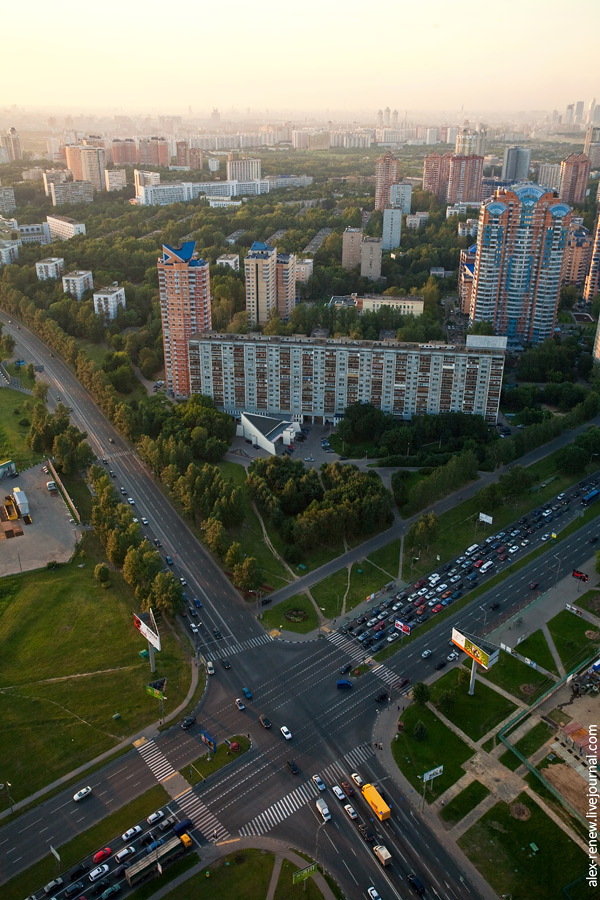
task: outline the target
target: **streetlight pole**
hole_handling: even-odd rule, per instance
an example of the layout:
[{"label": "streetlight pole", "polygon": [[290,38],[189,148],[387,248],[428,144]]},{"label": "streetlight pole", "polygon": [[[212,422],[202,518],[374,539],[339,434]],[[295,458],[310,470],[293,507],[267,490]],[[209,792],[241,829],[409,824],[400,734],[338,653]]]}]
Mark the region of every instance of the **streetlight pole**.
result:
[{"label": "streetlight pole", "polygon": [[14,803],[10,793],[10,788],[12,787],[12,783],[6,782],[1,784],[0,785],[0,790],[6,790],[9,802],[11,813],[12,814],[14,810]]},{"label": "streetlight pole", "polygon": [[484,620],[483,627],[485,627],[487,620],[487,609],[485,609],[481,604],[479,608],[484,612]]},{"label": "streetlight pole", "polygon": [[556,576],[555,585],[555,589],[556,587],[558,582],[561,563],[562,562],[560,558],[557,554],[553,554],[555,560],[556,558],[557,562]]},{"label": "streetlight pole", "polygon": [[315,851],[315,861],[317,865],[318,870],[318,850],[319,834],[321,829],[325,826],[326,822],[324,820],[318,827],[316,832]]}]

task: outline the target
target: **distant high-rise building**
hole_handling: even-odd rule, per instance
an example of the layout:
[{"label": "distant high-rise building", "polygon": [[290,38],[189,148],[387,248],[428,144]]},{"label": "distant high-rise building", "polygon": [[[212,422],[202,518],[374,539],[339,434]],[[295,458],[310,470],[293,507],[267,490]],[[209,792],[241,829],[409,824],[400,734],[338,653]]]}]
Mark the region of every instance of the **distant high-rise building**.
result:
[{"label": "distant high-rise building", "polygon": [[88,181],[73,181],[75,182],[53,183],[50,184],[50,194],[53,206],[59,206],[68,204],[89,203],[93,202],[94,189],[92,184]]},{"label": "distant high-rise building", "polygon": [[[594,235],[594,240],[589,269],[585,282],[584,292],[583,296],[587,302],[591,302],[596,295],[600,293],[600,214],[596,221]],[[600,331],[597,331],[594,349],[594,357],[597,362],[600,362],[598,342],[598,336]]]},{"label": "distant high-rise building", "polygon": [[427,129],[426,134],[426,145],[433,145],[437,143],[438,139],[438,130],[435,126]]},{"label": "distant high-rise building", "polygon": [[400,246],[401,236],[401,230],[403,211],[399,205],[398,207],[388,207],[384,210],[383,215],[382,246],[382,250],[393,250]]},{"label": "distant high-rise building", "polygon": [[383,112],[380,108],[377,112],[376,117],[376,127],[378,128],[382,128],[383,126]]},{"label": "distant high-rise building", "polygon": [[537,181],[539,185],[551,190],[558,191],[560,184],[560,174],[561,168],[559,164],[541,164],[539,168]]},{"label": "distant high-rise building", "polygon": [[170,163],[170,153],[168,141],[161,137],[141,138],[138,144],[138,163],[143,166],[159,166],[168,167]]},{"label": "distant high-rise building", "polygon": [[586,137],[584,145],[584,154],[589,157],[591,168],[596,169],[600,168],[600,127],[593,124],[589,125],[586,133]]},{"label": "distant high-rise building", "polygon": [[180,167],[190,166],[190,149],[188,141],[184,140],[176,141],[176,165]]},{"label": "distant high-rise building", "polygon": [[288,319],[296,303],[296,256],[292,254],[278,253],[276,257],[276,296],[277,308],[281,319]]},{"label": "distant high-rise building", "polygon": [[566,108],[564,123],[566,125],[572,125],[574,122],[574,111],[575,109],[574,104],[569,104]]},{"label": "distant high-rise building", "polygon": [[14,188],[9,186],[0,187],[0,214],[9,213],[16,209],[16,203],[15,199]]},{"label": "distant high-rise building", "polygon": [[104,175],[105,181],[105,189],[109,192],[122,190],[127,186],[126,175],[126,169],[105,169]]},{"label": "distant high-rise building", "polygon": [[572,222],[568,231],[563,264],[561,283],[582,287],[589,272],[592,253],[593,239],[586,227]]},{"label": "distant high-rise building", "polygon": [[569,204],[580,205],[584,204],[591,167],[589,158],[584,154],[577,154],[573,153],[561,162],[561,171],[559,193],[560,199]]},{"label": "distant high-rise building", "polygon": [[342,268],[349,270],[354,269],[361,262],[361,245],[363,233],[361,228],[347,227],[343,233],[342,254]]},{"label": "distant high-rise building", "polygon": [[446,199],[448,186],[450,167],[450,161],[452,158],[452,153],[448,152],[442,155],[434,151],[424,159],[423,184],[423,190],[433,193],[438,201],[442,202]]},{"label": "distant high-rise building", "polygon": [[412,188],[412,184],[408,182],[400,182],[390,187],[390,205],[394,207],[401,207],[403,214],[410,214],[411,208]]},{"label": "distant high-rise building", "polygon": [[398,126],[398,120],[399,116],[398,111],[397,109],[394,109],[392,113],[391,124],[392,128],[397,128]]},{"label": "distant high-rise building", "polygon": [[104,189],[105,152],[103,148],[83,145],[66,146],[66,156],[67,166],[71,170],[74,181],[90,182],[95,190],[100,191]]},{"label": "distant high-rise building", "polygon": [[7,152],[9,162],[13,162],[21,160],[23,157],[20,137],[15,128],[11,127],[2,139],[2,145]]},{"label": "distant high-rise building", "polygon": [[377,159],[375,169],[375,209],[383,211],[390,202],[390,190],[391,186],[399,181],[399,163],[396,157],[392,153],[388,151],[385,155]]},{"label": "distant high-rise building", "polygon": [[389,127],[391,123],[391,112],[389,106],[385,108],[383,118],[383,123],[384,127]]},{"label": "distant high-rise building", "polygon": [[466,127],[459,128],[455,143],[455,154],[459,156],[485,156],[487,133],[485,129],[472,130]]},{"label": "distant high-rise building", "polygon": [[373,281],[378,280],[381,276],[382,242],[382,238],[370,237],[364,237],[361,244],[361,268],[360,272],[361,276]]},{"label": "distant high-rise building", "polygon": [[510,343],[537,343],[552,336],[557,312],[564,256],[571,215],[571,207],[537,185],[529,184],[498,190],[493,198],[482,205],[479,221],[470,314],[470,322],[491,321],[498,335],[506,335]]},{"label": "distant high-rise building", "polygon": [[574,117],[574,124],[581,124],[583,120],[584,105],[584,101],[581,100],[576,103]]},{"label": "distant high-rise building", "polygon": [[246,306],[249,322],[253,324],[267,324],[272,312],[277,309],[277,250],[267,244],[255,241],[252,245],[248,254],[244,260],[244,267],[246,287]]},{"label": "distant high-rise building", "polygon": [[474,267],[476,252],[476,244],[472,244],[468,249],[460,251],[458,286],[458,295],[460,303],[461,313],[469,315],[471,307],[471,299],[473,283]]},{"label": "distant high-rise building", "polygon": [[160,173],[157,172],[134,169],[134,184],[136,196],[139,196],[141,188],[145,186],[152,186],[160,184]]},{"label": "distant high-rise building", "polygon": [[125,165],[135,166],[138,162],[137,144],[135,140],[130,138],[125,140],[117,139],[113,139],[112,144],[112,153],[114,166]]},{"label": "distant high-rise building", "polygon": [[51,170],[47,170],[43,172],[43,183],[46,196],[51,196],[50,185],[53,183],[64,183],[67,179],[67,172],[63,169],[53,169]]},{"label": "distant high-rise building", "polygon": [[523,147],[513,146],[505,149],[501,179],[516,182],[528,180],[531,160],[531,150]]},{"label": "distant high-rise building", "polygon": [[450,158],[448,185],[446,197],[447,201],[452,204],[463,201],[478,201],[482,199],[483,157],[478,155],[466,156],[455,155]]},{"label": "distant high-rise building", "polygon": [[254,180],[260,180],[261,176],[261,159],[249,158],[235,159],[230,153],[227,163],[227,180],[247,181]]},{"label": "distant high-rise building", "polygon": [[162,255],[157,262],[167,388],[176,397],[187,397],[190,393],[188,342],[191,336],[211,329],[210,271],[208,262],[195,257],[195,242],[190,240],[177,249],[163,244]]},{"label": "distant high-rise building", "polygon": [[596,98],[594,97],[589,103],[586,121],[587,124],[593,124],[595,120]]}]

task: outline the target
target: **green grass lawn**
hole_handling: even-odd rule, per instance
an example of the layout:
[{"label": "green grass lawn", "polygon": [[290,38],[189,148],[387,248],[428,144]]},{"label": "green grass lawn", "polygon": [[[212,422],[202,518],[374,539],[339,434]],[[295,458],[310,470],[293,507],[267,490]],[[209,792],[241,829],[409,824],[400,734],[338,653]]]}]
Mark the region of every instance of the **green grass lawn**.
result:
[{"label": "green grass lawn", "polygon": [[160,889],[164,887],[186,871],[198,864],[199,860],[197,853],[188,851],[184,857],[178,859],[174,862],[167,862],[159,881],[152,879],[143,884],[132,892],[128,894],[128,900],[147,900]]},{"label": "green grass lawn", "polygon": [[17,366],[15,362],[13,362],[6,366],[7,373],[12,376],[20,379],[21,387],[32,390],[35,383],[35,374],[32,379],[27,373],[27,365],[23,366]]},{"label": "green grass lawn", "polygon": [[[202,897],[212,900],[265,900],[274,864],[274,854],[265,850],[253,849],[237,850],[228,856],[206,866],[202,873],[192,877],[167,894],[165,900],[197,900]],[[206,877],[205,870],[210,872],[209,878]],[[154,882],[154,890],[159,887]]]},{"label": "green grass lawn", "polygon": [[[520,660],[501,650],[498,662],[487,671],[479,670],[478,673],[484,680],[497,685],[521,701],[530,703],[538,697],[551,685],[547,676],[527,665]],[[519,652],[523,652],[521,646],[519,644]]]},{"label": "green grass lawn", "polygon": [[488,796],[490,792],[488,788],[479,781],[474,780],[439,811],[441,818],[452,826],[462,819],[473,809]]},{"label": "green grass lawn", "polygon": [[108,347],[102,344],[98,344],[84,338],[77,338],[76,343],[96,365],[100,369],[104,363],[105,358],[108,351]]},{"label": "green grass lawn", "polygon": [[527,657],[546,670],[558,675],[558,670],[543,631],[539,629],[518,645],[517,649],[520,655]]},{"label": "green grass lawn", "polygon": [[[280,630],[286,630],[299,633],[308,633],[318,628],[319,620],[313,604],[305,594],[297,594],[288,600],[278,604],[271,609],[266,609],[260,613],[259,620],[265,630],[269,631],[273,629]],[[301,610],[306,616],[300,621],[290,621],[285,615],[288,610]]]},{"label": "green grass lawn", "polygon": [[[549,727],[545,722],[540,721],[515,743],[515,747],[527,758],[537,751],[554,734],[554,730]],[[508,768],[514,771],[522,764],[518,756],[509,749],[498,758]]]},{"label": "green grass lawn", "polygon": [[[348,613],[361,603],[365,601],[368,596],[382,588],[386,583],[384,573],[367,559],[351,564],[350,582],[346,599],[345,612]],[[327,618],[338,618],[341,614],[344,598],[348,585],[348,571],[346,567],[337,572],[312,587],[311,594]]]},{"label": "green grass lawn", "polygon": [[60,472],[62,481],[81,517],[82,524],[89,523],[91,519],[93,498],[86,481],[79,475],[75,475],[65,476]]},{"label": "green grass lawn", "polygon": [[[169,685],[166,714],[183,700],[190,684],[190,668],[183,651],[168,627],[162,626],[163,651],[157,655],[157,674],[151,677],[148,663],[138,656],[145,644],[132,624],[132,610],[138,608],[129,589],[118,572],[111,572],[110,588],[102,590],[93,577],[94,566],[102,557],[100,544],[90,531],[72,562],[54,568],[2,579],[0,583],[0,650],[3,660],[0,683],[3,693],[3,765],[15,800],[22,799],[159,718],[158,704],[144,692],[147,681],[166,675]],[[43,759],[44,766],[31,766],[30,758]],[[5,807],[5,795],[0,793],[0,803]],[[111,719],[115,713],[121,714],[118,722]]]},{"label": "green grass lawn", "polygon": [[274,900],[286,900],[297,897],[303,900],[318,900],[323,897],[313,878],[311,877],[300,883],[294,885],[292,880],[294,872],[298,871],[301,867],[284,858],[282,864],[274,897]]},{"label": "green grass lawn", "polygon": [[[583,851],[563,833],[527,795],[522,794],[517,798],[518,805],[499,802],[473,825],[458,841],[459,845],[499,896],[511,895],[514,900],[555,900],[562,896],[561,888],[587,871],[587,858]],[[540,851],[534,854],[530,848],[531,841],[537,845]]]},{"label": "green grass lawn", "polygon": [[596,589],[592,589],[579,596],[573,605],[580,607],[600,617],[600,593]]},{"label": "green grass lawn", "polygon": [[[61,857],[60,869],[63,873],[81,860],[112,840],[138,821],[169,801],[169,796],[162,786],[156,785],[118,810],[106,816],[99,822],[67,843],[56,847]],[[20,900],[38,890],[56,876],[56,858],[49,854],[3,885],[1,891],[3,900]]]},{"label": "green grass lawn", "polygon": [[335,434],[331,434],[329,438],[330,445],[335,452],[340,455],[345,455],[350,459],[363,459],[367,457],[374,460],[377,456],[378,446],[372,442],[359,442],[352,444],[343,441]]},{"label": "green grass lawn", "polygon": [[399,576],[401,540],[397,539],[390,542],[390,543],[369,555],[367,558],[372,564],[381,568],[385,574],[389,575],[390,580],[396,580]]},{"label": "green grass lawn", "polygon": [[27,419],[31,423],[33,403],[32,399],[26,395],[8,388],[1,388],[0,393],[0,461],[11,459],[17,464],[17,469],[21,470],[41,461],[42,457],[38,454],[31,451],[26,444],[26,439],[29,432],[29,426],[22,426],[18,423],[23,419]]},{"label": "green grass lawn", "polygon": [[468,680],[462,685],[458,684],[460,669],[455,668],[432,685],[431,692],[432,702],[438,707],[440,695],[447,690],[453,690],[455,694],[454,702],[449,709],[439,709],[445,716],[474,741],[479,740],[518,708],[503,696],[478,679],[473,697],[468,695]]},{"label": "green grass lawn", "polygon": [[571,670],[576,664],[595,652],[600,645],[600,635],[595,630],[596,638],[592,640],[588,639],[585,634],[586,631],[593,631],[593,627],[587,622],[582,620],[568,610],[564,610],[548,622],[548,627],[562,662],[567,671]]},{"label": "green grass lawn", "polygon": [[213,753],[207,746],[205,753],[199,757],[192,763],[180,770],[183,777],[192,785],[204,780],[227,765],[233,762],[245,753],[250,748],[250,742],[245,735],[233,735],[228,740],[240,743],[241,750],[236,752],[230,751],[224,742],[217,745],[217,752]]},{"label": "green grass lawn", "polygon": [[320,582],[312,586],[310,590],[313,597],[326,618],[335,618],[340,615],[343,607],[343,601],[348,585],[348,568],[344,568]]},{"label": "green grass lawn", "polygon": [[[404,712],[401,717],[404,727],[396,739],[392,740],[391,747],[396,764],[418,793],[422,793],[422,783],[419,776],[433,768],[443,764],[444,768],[443,774],[430,782],[426,794],[427,801],[431,802],[441,795],[464,774],[463,763],[473,756],[473,751],[460,738],[447,728],[430,709],[412,704]],[[413,734],[415,726],[420,719],[424,724],[428,733],[424,741],[417,741]]]}]

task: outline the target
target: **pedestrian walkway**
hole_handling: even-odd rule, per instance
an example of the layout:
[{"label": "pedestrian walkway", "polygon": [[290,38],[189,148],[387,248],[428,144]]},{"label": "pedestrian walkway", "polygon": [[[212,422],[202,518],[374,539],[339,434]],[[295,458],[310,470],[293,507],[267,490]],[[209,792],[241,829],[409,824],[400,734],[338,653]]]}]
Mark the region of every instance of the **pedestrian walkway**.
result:
[{"label": "pedestrian walkway", "polygon": [[233,656],[244,651],[273,641],[273,637],[270,634],[266,633],[243,641],[233,643],[229,645],[223,645],[223,649],[216,653],[204,653],[205,659],[213,662]]},{"label": "pedestrian walkway", "polygon": [[200,831],[207,842],[216,842],[221,840],[225,840],[230,836],[228,831],[202,801],[191,787],[184,795],[176,798],[179,805],[187,817],[193,821],[195,827]]},{"label": "pedestrian walkway", "polygon": [[173,767],[161,751],[157,747],[154,740],[147,741],[144,737],[134,743],[134,745],[152,772],[156,779],[160,782],[171,776],[175,771]]},{"label": "pedestrian walkway", "polygon": [[554,643],[553,639],[547,624],[545,622],[542,626],[542,631],[559,673],[560,678],[566,676],[566,671],[563,665],[559,654]]}]

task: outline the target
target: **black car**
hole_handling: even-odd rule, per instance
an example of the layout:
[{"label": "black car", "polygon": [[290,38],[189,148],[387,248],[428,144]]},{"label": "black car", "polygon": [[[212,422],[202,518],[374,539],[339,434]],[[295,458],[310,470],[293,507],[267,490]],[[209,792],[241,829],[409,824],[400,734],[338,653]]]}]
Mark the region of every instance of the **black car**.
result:
[{"label": "black car", "polygon": [[162,545],[161,541],[157,538],[153,540],[156,547],[161,547]]},{"label": "black car", "polygon": [[498,602],[491,604],[490,608],[493,612],[494,611],[500,608],[500,603],[496,603]]},{"label": "black car", "polygon": [[196,716],[187,716],[181,723],[181,729],[186,730],[196,724]]},{"label": "black car", "polygon": [[229,669],[231,668],[231,664],[230,663],[227,659],[223,659],[222,662],[223,667],[228,670]]},{"label": "black car", "polygon": [[76,895],[84,890],[84,885],[83,881],[78,881],[69,885],[65,890],[64,894],[65,898],[69,898]]},{"label": "black car", "polygon": [[594,544],[598,541],[598,537],[596,536],[594,536],[589,539],[589,543]]},{"label": "black car", "polygon": [[85,874],[89,871],[89,867],[86,863],[81,863],[71,869],[69,874],[71,880],[74,880]]},{"label": "black car", "polygon": [[110,887],[110,883],[106,877],[94,884],[91,889],[91,893],[96,896],[102,893],[109,887]]},{"label": "black car", "polygon": [[340,674],[343,675],[351,671],[352,666],[351,663],[347,663],[347,664],[340,668]]},{"label": "black car", "polygon": [[360,832],[366,842],[372,843],[375,838],[374,834],[369,830],[368,826],[364,823],[360,823],[358,827]]},{"label": "black car", "polygon": [[446,665],[446,661],[444,660],[442,660],[435,665],[435,669],[438,670],[439,670],[443,669]]},{"label": "black car", "polygon": [[221,633],[219,629],[215,627],[214,629],[213,627],[213,634],[216,636],[214,637],[220,638],[222,637]]},{"label": "black car", "polygon": [[299,768],[295,762],[294,760],[288,760],[287,762],[287,766],[291,773],[294,774],[299,774]]},{"label": "black car", "polygon": [[140,843],[143,845],[148,845],[153,842],[156,838],[151,830],[144,835],[140,839]]},{"label": "black car", "polygon": [[388,697],[388,693],[385,691],[381,691],[383,692],[378,693],[375,698],[375,701],[379,703],[387,701]]}]

